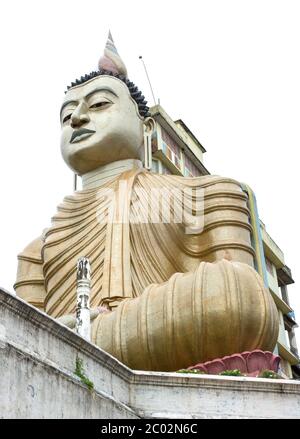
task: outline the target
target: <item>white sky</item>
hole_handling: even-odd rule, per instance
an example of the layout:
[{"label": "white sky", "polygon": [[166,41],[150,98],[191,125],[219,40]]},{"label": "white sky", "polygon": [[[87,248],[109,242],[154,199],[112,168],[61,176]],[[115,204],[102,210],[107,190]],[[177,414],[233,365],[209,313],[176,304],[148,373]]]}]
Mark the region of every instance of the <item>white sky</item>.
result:
[{"label": "white sky", "polygon": [[[246,0],[124,1],[62,0],[58,2],[11,0],[1,3],[0,17],[1,61],[1,172],[0,285],[11,291],[17,267],[16,255],[50,223],[50,219],[64,196],[72,192],[72,174],[61,159],[59,146],[60,140],[59,110],[67,85],[76,78],[95,69],[110,27],[118,50],[127,66],[130,79],[137,84],[152,104],[151,95],[142,65],[137,56],[143,54],[156,96],[173,119],[182,118],[206,149],[205,164],[211,173],[231,177],[248,183],[256,193],[260,215],[270,234],[285,253],[286,263],[292,270],[294,279],[300,283],[299,248],[299,227],[300,67],[299,49],[300,41],[300,2],[296,0]],[[298,284],[289,288],[291,302],[300,322],[300,290]]]}]

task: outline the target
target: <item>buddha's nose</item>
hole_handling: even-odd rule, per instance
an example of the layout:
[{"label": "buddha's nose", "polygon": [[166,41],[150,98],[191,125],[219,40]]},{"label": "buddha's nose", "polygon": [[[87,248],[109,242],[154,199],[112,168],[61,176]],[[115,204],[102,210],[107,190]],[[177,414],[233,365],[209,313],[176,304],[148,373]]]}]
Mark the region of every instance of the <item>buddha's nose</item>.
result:
[{"label": "buddha's nose", "polygon": [[72,114],[71,119],[71,126],[74,128],[79,127],[89,122],[90,120],[89,116],[88,115],[88,110],[87,106],[83,103],[82,103],[78,105]]}]

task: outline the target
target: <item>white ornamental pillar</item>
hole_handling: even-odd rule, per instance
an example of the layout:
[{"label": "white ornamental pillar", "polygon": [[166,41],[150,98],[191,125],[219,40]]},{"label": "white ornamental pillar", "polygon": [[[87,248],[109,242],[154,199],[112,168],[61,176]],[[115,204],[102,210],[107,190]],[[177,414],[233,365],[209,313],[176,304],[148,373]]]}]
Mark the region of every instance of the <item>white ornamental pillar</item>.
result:
[{"label": "white ornamental pillar", "polygon": [[77,265],[77,295],[76,318],[76,325],[75,329],[77,333],[89,341],[90,341],[91,337],[90,312],[90,287],[91,275],[90,264],[88,258],[83,257],[78,260]]}]

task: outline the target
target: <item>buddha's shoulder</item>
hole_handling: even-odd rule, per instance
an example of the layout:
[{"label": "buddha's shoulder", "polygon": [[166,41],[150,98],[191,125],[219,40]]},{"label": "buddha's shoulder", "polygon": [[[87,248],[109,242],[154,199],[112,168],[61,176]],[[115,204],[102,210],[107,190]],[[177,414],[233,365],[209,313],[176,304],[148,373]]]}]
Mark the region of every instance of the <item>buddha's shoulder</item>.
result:
[{"label": "buddha's shoulder", "polygon": [[42,235],[37,238],[33,240],[26,246],[22,252],[18,254],[18,259],[20,260],[24,260],[36,263],[41,263],[42,261],[42,250],[44,242],[44,236],[47,229],[45,229],[42,234]]},{"label": "buddha's shoulder", "polygon": [[168,175],[156,174],[149,172],[143,174],[142,178],[148,179],[152,181],[152,184],[156,185],[155,182],[159,185],[167,186],[168,184],[172,186],[177,186],[198,187],[207,188],[207,190],[213,189],[220,190],[234,190],[243,191],[243,183],[240,182],[232,178],[215,175],[207,175],[195,177],[187,177],[175,175]]}]

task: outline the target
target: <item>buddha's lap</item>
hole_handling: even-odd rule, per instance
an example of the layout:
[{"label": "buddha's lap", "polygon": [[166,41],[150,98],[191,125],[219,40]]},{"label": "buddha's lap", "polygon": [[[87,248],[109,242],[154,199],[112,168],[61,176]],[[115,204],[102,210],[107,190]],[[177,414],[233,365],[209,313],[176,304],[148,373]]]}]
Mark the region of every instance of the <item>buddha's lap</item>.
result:
[{"label": "buddha's lap", "polygon": [[249,265],[224,260],[213,264],[202,262],[194,273],[175,273],[168,281],[162,284],[151,284],[138,298],[125,300],[117,309],[109,314],[98,316],[93,325],[93,341],[102,348],[133,368],[155,370],[175,370],[182,367],[186,367],[196,362],[209,360],[221,356],[258,348],[272,350],[276,343],[278,328],[278,318],[275,305],[269,293],[265,288],[259,275]]}]

